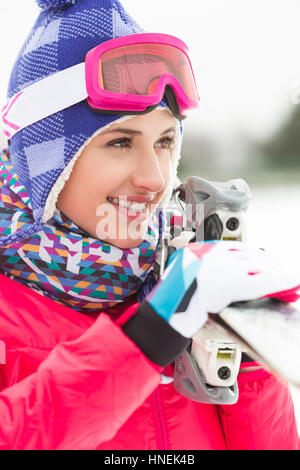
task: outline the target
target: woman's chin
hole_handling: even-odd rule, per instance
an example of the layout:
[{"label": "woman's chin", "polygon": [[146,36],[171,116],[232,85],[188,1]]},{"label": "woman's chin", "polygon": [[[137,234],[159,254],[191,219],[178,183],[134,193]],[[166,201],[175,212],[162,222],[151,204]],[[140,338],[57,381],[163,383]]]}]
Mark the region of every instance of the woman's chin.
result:
[{"label": "woman's chin", "polygon": [[118,248],[123,249],[132,249],[138,247],[143,242],[144,238],[142,239],[106,239],[105,241],[110,244]]}]

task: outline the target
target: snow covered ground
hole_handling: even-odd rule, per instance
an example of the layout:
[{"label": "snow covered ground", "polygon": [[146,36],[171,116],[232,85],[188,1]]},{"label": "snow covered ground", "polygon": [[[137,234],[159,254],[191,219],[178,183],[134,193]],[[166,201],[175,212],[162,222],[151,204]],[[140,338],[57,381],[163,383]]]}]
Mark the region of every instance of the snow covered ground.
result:
[{"label": "snow covered ground", "polygon": [[[247,216],[248,228],[248,232],[247,241],[263,248],[270,254],[284,265],[294,271],[299,271],[299,279],[300,277],[300,181],[298,185],[287,185],[267,187],[264,189],[251,187],[252,195],[252,199]],[[294,401],[297,422],[300,435],[300,389],[291,385],[291,390]]]}]

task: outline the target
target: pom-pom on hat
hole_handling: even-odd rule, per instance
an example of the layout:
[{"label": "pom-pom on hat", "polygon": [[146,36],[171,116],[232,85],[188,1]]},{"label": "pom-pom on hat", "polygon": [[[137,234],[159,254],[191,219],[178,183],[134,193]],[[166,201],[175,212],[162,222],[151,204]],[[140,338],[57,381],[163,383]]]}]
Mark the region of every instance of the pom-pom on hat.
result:
[{"label": "pom-pom on hat", "polygon": [[[142,28],[130,17],[118,0],[35,0],[42,10],[35,23],[18,56],[11,74],[8,90],[8,99],[38,80],[82,62],[87,52],[98,44],[117,37],[144,32]],[[30,198],[35,223],[7,237],[0,239],[0,245],[6,245],[14,241],[31,236],[38,232],[54,213],[58,196],[69,176],[77,159],[86,145],[97,133],[118,120],[125,120],[131,117],[97,113],[89,109],[85,102],[80,102],[29,126],[18,132],[12,137],[10,144],[10,157],[15,170],[26,189]],[[179,152],[173,164],[175,170],[179,156]]]}]

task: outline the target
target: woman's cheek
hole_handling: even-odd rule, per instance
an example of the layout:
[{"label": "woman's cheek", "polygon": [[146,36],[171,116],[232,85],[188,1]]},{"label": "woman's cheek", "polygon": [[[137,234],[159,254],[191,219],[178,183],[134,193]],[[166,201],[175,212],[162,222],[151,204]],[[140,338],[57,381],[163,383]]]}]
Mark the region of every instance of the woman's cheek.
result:
[{"label": "woman's cheek", "polygon": [[161,200],[165,194],[171,183],[172,175],[172,169],[171,160],[169,157],[168,160],[164,162],[164,164],[162,168],[162,173],[164,178],[164,182],[165,182],[163,190],[161,191],[160,198],[160,202]]}]

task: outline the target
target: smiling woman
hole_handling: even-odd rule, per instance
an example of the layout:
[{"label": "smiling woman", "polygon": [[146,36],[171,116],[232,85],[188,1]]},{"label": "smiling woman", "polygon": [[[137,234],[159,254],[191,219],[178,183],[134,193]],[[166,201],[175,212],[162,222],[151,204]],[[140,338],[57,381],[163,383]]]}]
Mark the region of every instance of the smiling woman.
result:
[{"label": "smiling woman", "polygon": [[177,123],[171,113],[166,109],[158,109],[147,114],[126,119],[126,126],[121,127],[119,122],[110,126],[107,130],[96,134],[81,153],[68,180],[58,198],[57,207],[79,226],[92,236],[108,242],[120,248],[131,248],[139,245],[146,236],[147,229],[155,211],[161,202],[172,181],[172,165],[173,151],[176,146],[175,135],[178,140]]}]

